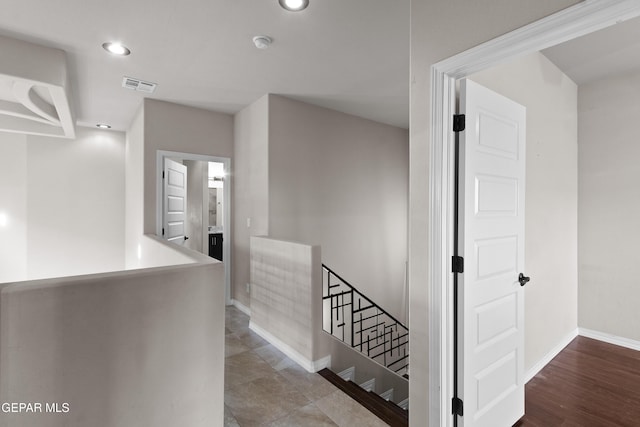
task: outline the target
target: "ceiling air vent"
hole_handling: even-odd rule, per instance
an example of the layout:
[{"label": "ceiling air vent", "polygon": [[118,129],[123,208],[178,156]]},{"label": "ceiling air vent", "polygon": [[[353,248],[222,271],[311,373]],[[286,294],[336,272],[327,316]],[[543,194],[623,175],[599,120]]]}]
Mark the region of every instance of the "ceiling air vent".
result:
[{"label": "ceiling air vent", "polygon": [[157,85],[156,83],[149,82],[138,79],[127,77],[123,77],[122,87],[133,90],[146,93],[153,93]]}]

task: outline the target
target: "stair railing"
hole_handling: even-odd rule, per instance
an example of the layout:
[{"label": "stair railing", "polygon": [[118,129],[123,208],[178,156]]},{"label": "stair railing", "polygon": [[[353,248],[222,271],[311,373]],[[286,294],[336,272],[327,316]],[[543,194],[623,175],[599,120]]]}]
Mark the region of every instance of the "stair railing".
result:
[{"label": "stair railing", "polygon": [[328,267],[323,264],[323,329],[330,334],[371,359],[401,376],[408,376],[408,369],[409,333],[408,328],[355,288]]}]

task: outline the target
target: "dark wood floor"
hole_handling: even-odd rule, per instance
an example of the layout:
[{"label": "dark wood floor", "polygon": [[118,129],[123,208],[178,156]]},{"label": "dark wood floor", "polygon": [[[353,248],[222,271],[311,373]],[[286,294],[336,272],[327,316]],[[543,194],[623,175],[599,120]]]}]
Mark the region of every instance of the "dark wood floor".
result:
[{"label": "dark wood floor", "polygon": [[640,426],[640,352],[583,337],[577,337],[555,358],[526,385],[525,394],[526,403],[525,416],[515,425],[519,427],[543,427],[566,426],[594,427],[623,426]]}]

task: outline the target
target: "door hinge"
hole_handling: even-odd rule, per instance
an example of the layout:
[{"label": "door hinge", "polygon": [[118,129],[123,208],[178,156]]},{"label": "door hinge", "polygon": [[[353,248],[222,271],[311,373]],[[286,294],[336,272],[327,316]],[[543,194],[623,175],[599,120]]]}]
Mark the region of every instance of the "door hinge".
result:
[{"label": "door hinge", "polygon": [[162,233],[163,237],[165,234],[165,230],[166,229],[162,228]]},{"label": "door hinge", "polygon": [[165,171],[163,171],[162,174],[162,179],[165,179]]},{"label": "door hinge", "polygon": [[463,416],[463,401],[460,399],[456,397],[455,396],[452,400],[452,413],[459,416]]},{"label": "door hinge", "polygon": [[456,132],[461,132],[465,130],[465,122],[466,124],[465,115],[463,114],[458,114],[453,116],[453,131]]},{"label": "door hinge", "polygon": [[457,256],[452,256],[452,272],[455,273],[463,273],[464,271],[464,261],[463,257]]}]

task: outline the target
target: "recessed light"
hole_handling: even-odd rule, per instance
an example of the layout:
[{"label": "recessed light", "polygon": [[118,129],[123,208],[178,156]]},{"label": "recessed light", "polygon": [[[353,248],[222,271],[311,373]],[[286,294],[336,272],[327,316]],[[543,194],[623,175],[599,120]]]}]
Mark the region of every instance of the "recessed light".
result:
[{"label": "recessed light", "polygon": [[110,129],[111,127],[111,126],[107,124],[100,123],[95,125],[97,126],[96,127],[103,129]]},{"label": "recessed light", "polygon": [[309,0],[279,0],[279,4],[285,9],[289,11],[300,11],[306,8],[309,4]]},{"label": "recessed light", "polygon": [[130,54],[131,52],[127,47],[122,44],[118,42],[106,42],[102,44],[103,48],[110,53],[120,56],[126,56]]}]

